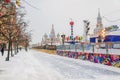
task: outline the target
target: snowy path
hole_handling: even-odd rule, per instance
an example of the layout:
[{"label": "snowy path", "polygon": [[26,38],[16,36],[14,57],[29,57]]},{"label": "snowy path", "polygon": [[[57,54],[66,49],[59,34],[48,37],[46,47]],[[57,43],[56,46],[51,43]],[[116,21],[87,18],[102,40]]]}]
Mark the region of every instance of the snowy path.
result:
[{"label": "snowy path", "polygon": [[119,80],[120,78],[120,70],[119,68],[111,67],[99,64],[97,64],[86,61],[77,60],[69,58],[63,57],[56,55],[45,54],[45,53],[35,51],[31,50],[27,53],[23,50],[12,58],[11,57],[9,62],[5,62],[3,57],[0,56],[0,80]]}]

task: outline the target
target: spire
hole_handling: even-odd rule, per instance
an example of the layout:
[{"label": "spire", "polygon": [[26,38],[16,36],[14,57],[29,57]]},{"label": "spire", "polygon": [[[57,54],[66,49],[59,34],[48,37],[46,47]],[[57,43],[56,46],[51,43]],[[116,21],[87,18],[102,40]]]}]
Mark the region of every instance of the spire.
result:
[{"label": "spire", "polygon": [[52,23],[52,28],[50,34],[50,38],[51,38],[55,39],[55,35],[54,26]]},{"label": "spire", "polygon": [[98,12],[97,21],[97,25],[100,25],[102,28],[102,19],[100,13],[100,8],[98,8]]},{"label": "spire", "polygon": [[103,28],[102,19],[101,15],[100,14],[100,9],[98,7],[98,12],[97,21],[96,28],[94,30],[94,35],[99,36],[100,33]]},{"label": "spire", "polygon": [[101,18],[100,13],[100,8],[98,8],[98,18]]}]

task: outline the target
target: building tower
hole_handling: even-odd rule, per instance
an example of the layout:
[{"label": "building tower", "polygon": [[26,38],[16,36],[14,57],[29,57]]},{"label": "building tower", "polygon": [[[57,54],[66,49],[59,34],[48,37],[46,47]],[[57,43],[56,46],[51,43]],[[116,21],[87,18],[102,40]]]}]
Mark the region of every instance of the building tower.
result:
[{"label": "building tower", "polygon": [[46,46],[47,42],[48,36],[45,32],[44,37],[44,43]]},{"label": "building tower", "polygon": [[52,28],[50,34],[51,44],[55,42],[56,40],[56,38],[54,29],[54,25],[52,23]]},{"label": "building tower", "polygon": [[96,28],[94,30],[94,35],[99,36],[101,30],[103,29],[102,18],[100,14],[100,9],[98,9],[98,13],[97,20]]},{"label": "building tower", "polygon": [[58,32],[57,36],[57,40],[61,39],[60,38],[60,34]]}]

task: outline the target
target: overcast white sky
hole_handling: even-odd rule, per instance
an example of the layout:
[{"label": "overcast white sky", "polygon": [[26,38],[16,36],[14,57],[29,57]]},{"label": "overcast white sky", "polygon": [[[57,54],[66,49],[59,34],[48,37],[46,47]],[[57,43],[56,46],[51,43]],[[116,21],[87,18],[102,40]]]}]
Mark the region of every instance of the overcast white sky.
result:
[{"label": "overcast white sky", "polygon": [[[120,19],[120,0],[25,0],[27,1],[31,4],[40,9],[38,10],[37,10],[24,3],[21,4],[25,6],[27,12],[26,15],[27,20],[31,23],[29,23],[29,28],[34,31],[32,31],[32,43],[39,43],[41,40],[44,34],[45,33],[50,34],[50,32],[52,24],[54,24],[55,33],[57,34],[58,33],[62,34],[63,33],[67,35],[70,35],[70,29],[71,29],[69,24],[70,20],[71,17],[75,23],[74,28],[74,36],[77,35],[81,36],[83,33],[83,20],[87,20],[86,19],[90,21],[90,26],[91,28],[90,33],[92,33],[92,31],[96,26],[96,19],[98,12],[98,8],[100,8],[101,16],[105,16],[110,20],[115,20]],[[120,21],[113,22],[107,21],[104,17],[103,19],[103,23],[104,27],[105,27],[116,24],[119,25],[120,25]]]}]

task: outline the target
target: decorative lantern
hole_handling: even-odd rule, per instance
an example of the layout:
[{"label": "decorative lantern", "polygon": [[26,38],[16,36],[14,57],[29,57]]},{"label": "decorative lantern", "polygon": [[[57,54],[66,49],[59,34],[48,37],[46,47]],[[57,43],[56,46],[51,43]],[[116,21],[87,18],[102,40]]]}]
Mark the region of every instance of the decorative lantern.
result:
[{"label": "decorative lantern", "polygon": [[[73,28],[74,22],[72,21],[70,22],[71,28],[71,36],[73,37]],[[73,40],[73,38],[71,39]]]},{"label": "decorative lantern", "polygon": [[75,39],[78,40],[79,40],[79,36],[76,36]]},{"label": "decorative lantern", "polygon": [[100,35],[102,42],[104,41],[106,34],[106,29],[102,29],[104,30],[101,30]]},{"label": "decorative lantern", "polygon": [[70,40],[73,40],[73,36],[70,36]]},{"label": "decorative lantern", "polygon": [[74,24],[73,20],[72,22],[71,20],[70,25],[73,26]]},{"label": "decorative lantern", "polygon": [[0,26],[2,23],[2,21],[0,21]]},{"label": "decorative lantern", "polygon": [[68,41],[70,39],[68,35],[67,40]]},{"label": "decorative lantern", "polygon": [[80,35],[79,40],[82,40],[84,38],[81,36]]},{"label": "decorative lantern", "polygon": [[0,16],[1,18],[2,14],[0,11]]}]

